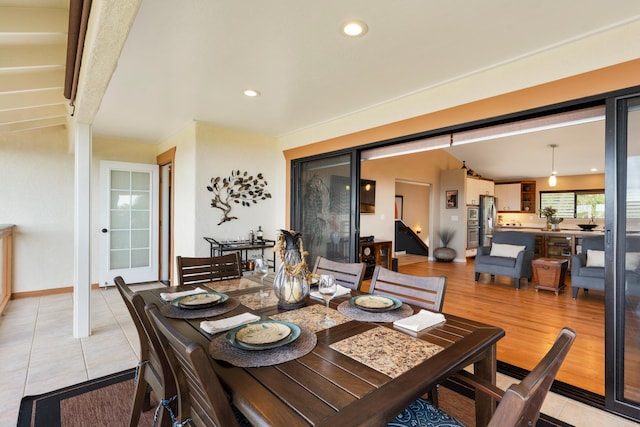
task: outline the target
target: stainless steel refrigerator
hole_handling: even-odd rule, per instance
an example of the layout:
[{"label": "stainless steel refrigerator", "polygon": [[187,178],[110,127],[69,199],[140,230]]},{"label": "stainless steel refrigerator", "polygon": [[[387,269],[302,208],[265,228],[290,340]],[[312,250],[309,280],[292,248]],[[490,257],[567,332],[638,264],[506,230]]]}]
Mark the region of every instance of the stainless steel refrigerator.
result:
[{"label": "stainless steel refrigerator", "polygon": [[495,224],[496,226],[497,212],[497,200],[494,196],[480,195],[479,218],[479,242],[480,246],[490,246],[493,235]]}]

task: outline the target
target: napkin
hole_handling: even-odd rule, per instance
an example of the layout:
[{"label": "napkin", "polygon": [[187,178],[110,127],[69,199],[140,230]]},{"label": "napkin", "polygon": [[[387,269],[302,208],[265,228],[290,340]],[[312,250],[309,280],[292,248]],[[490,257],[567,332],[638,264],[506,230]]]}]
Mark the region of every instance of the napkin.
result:
[{"label": "napkin", "polygon": [[191,290],[178,292],[168,293],[161,293],[160,295],[163,300],[168,302],[180,297],[190,295],[209,292],[208,290],[198,287],[198,288]]},{"label": "napkin", "polygon": [[239,315],[219,320],[211,321],[201,321],[200,326],[201,329],[210,334],[213,334],[231,329],[238,326],[260,320],[260,317],[251,313],[246,312]]},{"label": "napkin", "polygon": [[[351,293],[351,289],[340,285],[337,285],[337,289],[335,294],[334,297],[337,297],[349,294]],[[324,299],[318,290],[310,293],[310,297],[315,299],[324,300]]]},{"label": "napkin", "polygon": [[393,322],[394,325],[408,330],[416,332],[440,323],[442,323],[447,319],[440,313],[436,313],[425,310],[421,310],[417,314]]}]

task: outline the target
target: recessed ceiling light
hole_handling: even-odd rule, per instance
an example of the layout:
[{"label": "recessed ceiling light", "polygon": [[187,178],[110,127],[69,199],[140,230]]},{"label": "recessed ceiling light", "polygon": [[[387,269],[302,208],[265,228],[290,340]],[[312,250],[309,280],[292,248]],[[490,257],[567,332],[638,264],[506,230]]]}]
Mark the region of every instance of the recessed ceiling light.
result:
[{"label": "recessed ceiling light", "polygon": [[243,92],[245,96],[251,97],[255,97],[260,96],[260,92],[256,90],[252,89],[247,89]]},{"label": "recessed ceiling light", "polygon": [[596,172],[599,170],[596,168],[591,168],[590,171],[592,172]]},{"label": "recessed ceiling light", "polygon": [[365,35],[368,31],[368,27],[366,23],[362,21],[356,20],[346,21],[342,26],[342,33],[350,37],[360,37]]}]

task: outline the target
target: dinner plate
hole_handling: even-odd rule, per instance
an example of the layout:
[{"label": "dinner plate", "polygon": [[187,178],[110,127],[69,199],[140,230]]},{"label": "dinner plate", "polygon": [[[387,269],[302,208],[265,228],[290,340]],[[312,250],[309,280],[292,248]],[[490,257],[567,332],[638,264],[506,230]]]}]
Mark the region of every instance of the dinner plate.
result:
[{"label": "dinner plate", "polygon": [[360,295],[350,299],[350,304],[359,309],[372,312],[382,312],[394,310],[402,306],[402,302],[394,297],[377,295]]},{"label": "dinner plate", "polygon": [[172,303],[174,306],[185,309],[205,309],[224,302],[228,299],[228,295],[213,291],[212,292],[200,293],[176,298]]},{"label": "dinner plate", "polygon": [[287,322],[271,320],[266,320],[243,325],[233,329],[225,336],[229,343],[235,347],[247,350],[260,350],[276,348],[290,343],[299,337],[301,331],[297,325]]}]

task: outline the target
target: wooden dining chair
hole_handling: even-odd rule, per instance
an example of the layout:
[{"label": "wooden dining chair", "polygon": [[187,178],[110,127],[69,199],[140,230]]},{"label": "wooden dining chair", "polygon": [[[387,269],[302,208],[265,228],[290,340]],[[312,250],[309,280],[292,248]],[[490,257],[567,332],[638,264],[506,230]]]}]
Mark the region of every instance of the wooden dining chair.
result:
[{"label": "wooden dining chair", "polygon": [[[526,427],[535,426],[540,415],[540,409],[560,367],[567,355],[576,337],[575,331],[566,327],[561,330],[552,347],[543,358],[525,378],[518,384],[513,384],[504,392],[495,386],[465,371],[455,374],[456,377],[500,402],[489,423],[489,427]],[[418,399],[387,425],[393,427],[422,425],[415,422],[415,420],[448,420],[448,426],[464,426],[459,421],[432,405],[424,399]]]},{"label": "wooden dining chair", "polygon": [[442,311],[446,289],[447,279],[445,276],[416,276],[395,272],[387,269],[381,266],[376,266],[372,276],[370,288],[370,293],[372,293],[392,296],[404,302],[433,311],[438,312]]},{"label": "wooden dining chair", "polygon": [[178,256],[177,259],[179,279],[179,285],[198,284],[204,284],[209,282],[227,279],[238,278],[242,276],[242,266],[239,252],[235,252],[215,257],[184,257]]},{"label": "wooden dining chair", "polygon": [[[158,400],[169,399],[177,394],[177,388],[172,371],[163,349],[145,311],[143,298],[131,290],[122,277],[118,276],[113,280],[131,316],[137,331],[140,343],[140,360],[137,370],[135,389],[133,402],[129,420],[129,427],[137,427],[141,412],[151,409],[150,398],[151,389]],[[159,411],[159,419],[157,425],[167,427],[172,426],[171,417],[164,411]],[[172,411],[177,414],[177,404],[171,404]]]},{"label": "wooden dining chair", "polygon": [[148,304],[146,310],[161,341],[165,346],[180,392],[179,398],[182,418],[175,421],[183,423],[190,419],[189,425],[213,427],[242,426],[247,426],[251,425],[241,413],[233,408],[212,366],[208,355],[202,345],[189,340],[173,326],[170,320],[161,315],[155,304]]},{"label": "wooden dining chair", "polygon": [[312,273],[315,274],[332,274],[335,278],[336,283],[342,286],[359,291],[363,279],[366,266],[364,263],[345,263],[333,261],[321,256],[317,256]]}]

